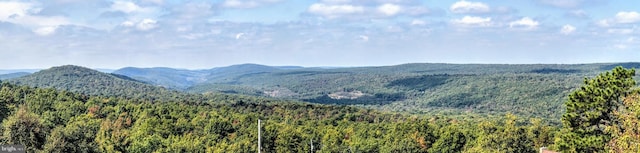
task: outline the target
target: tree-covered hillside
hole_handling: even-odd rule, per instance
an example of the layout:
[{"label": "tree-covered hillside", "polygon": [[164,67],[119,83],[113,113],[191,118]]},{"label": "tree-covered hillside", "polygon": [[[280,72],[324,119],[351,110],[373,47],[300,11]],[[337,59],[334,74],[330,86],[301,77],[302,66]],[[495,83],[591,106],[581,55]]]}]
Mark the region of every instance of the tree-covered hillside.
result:
[{"label": "tree-covered hillside", "polygon": [[113,97],[94,97],[50,89],[33,88],[2,83],[0,87],[0,110],[2,108],[0,132],[0,144],[24,144],[27,148],[27,152],[257,152],[257,120],[262,119],[261,140],[262,151],[267,152],[479,152],[535,152],[538,147],[550,145],[556,127],[546,125],[539,119],[518,118],[512,115],[496,118],[488,118],[452,119],[445,116],[405,116],[346,106],[323,105],[294,102],[276,101],[249,97],[225,96],[210,99],[188,100],[181,102],[154,102]]},{"label": "tree-covered hillside", "polygon": [[204,70],[190,70],[166,68],[139,68],[129,67],[120,69],[113,72],[115,74],[125,75],[135,79],[173,89],[184,90],[197,84],[208,82],[218,82],[233,79],[240,76],[259,73],[268,73],[281,70],[285,70],[298,69],[298,67],[275,67],[253,64],[242,64],[240,65],[234,65],[226,67],[221,67]]},{"label": "tree-covered hillside", "polygon": [[[562,113],[562,126],[547,123],[553,118],[537,118],[508,113],[496,116],[476,115],[472,113],[452,116],[447,113],[412,115],[393,113],[342,105],[328,105],[236,95],[214,94],[158,94],[152,91],[142,91],[148,98],[132,98],[120,95],[108,95],[94,96],[46,88],[35,88],[0,82],[0,145],[13,144],[25,145],[28,152],[257,152],[258,129],[257,120],[262,120],[261,131],[261,150],[267,152],[472,152],[535,152],[541,147],[547,146],[554,150],[569,152],[636,152],[635,144],[639,143],[640,133],[636,125],[640,122],[639,114],[640,90],[633,87],[636,83],[633,78],[635,71],[618,67],[613,70],[584,80],[579,89],[571,92],[570,97],[565,103],[566,112]],[[475,75],[425,75],[396,82],[390,86],[412,86],[421,82],[430,82],[414,87],[426,91],[444,85],[453,77],[458,79]],[[340,94],[330,94],[329,98],[338,97],[349,99],[364,94],[350,89],[344,89]]]},{"label": "tree-covered hillside", "polygon": [[5,80],[9,79],[16,78],[28,75],[32,74],[31,73],[25,72],[14,72],[16,73],[0,74],[0,80]]},{"label": "tree-covered hillside", "polygon": [[117,96],[131,98],[145,98],[154,99],[154,95],[160,95],[173,94],[175,91],[168,90],[157,86],[144,83],[128,77],[127,76],[103,73],[98,71],[83,67],[77,66],[68,65],[64,66],[54,67],[25,76],[8,80],[6,82],[34,87],[47,88],[53,88],[90,95],[111,96]]},{"label": "tree-covered hillside", "polygon": [[[638,63],[615,63],[613,64],[587,64],[565,65],[541,64],[523,65],[485,64],[407,64],[394,66],[341,68],[326,69],[318,68],[287,68],[248,64],[194,71],[165,68],[153,68],[149,69],[127,68],[116,71],[121,74],[107,74],[85,68],[73,66],[57,67],[12,80],[9,82],[38,87],[51,87],[93,95],[121,95],[137,98],[153,98],[149,93],[153,95],[172,94],[177,91],[168,90],[157,86],[183,88],[192,85],[186,91],[192,93],[223,93],[269,97],[273,98],[299,100],[323,104],[335,104],[359,106],[366,108],[415,114],[445,114],[460,115],[468,113],[503,116],[507,111],[521,116],[550,118],[552,122],[559,124],[560,116],[564,110],[562,103],[567,97],[568,93],[577,88],[584,78],[595,75],[615,65],[621,65],[634,68]],[[131,78],[141,79],[146,81],[137,81]]]},{"label": "tree-covered hillside", "polygon": [[423,114],[427,112],[438,112],[460,114],[471,112],[479,113],[502,114],[508,111],[521,115],[559,119],[563,111],[562,103],[569,92],[578,87],[585,77],[592,76],[618,65],[629,67],[637,67],[639,63],[612,63],[610,64],[579,64],[569,65],[547,64],[529,64],[517,65],[495,64],[408,64],[393,66],[326,69],[311,68],[242,75],[228,80],[195,85],[187,90],[194,93],[213,92],[236,93],[290,99],[297,99],[316,103],[358,105],[369,108]]},{"label": "tree-covered hillside", "polygon": [[113,74],[117,74],[127,76],[139,80],[161,86],[169,88],[180,89],[184,89],[194,85],[195,84],[205,81],[206,71],[198,71],[184,70],[168,68],[138,68],[128,67],[114,71]]}]

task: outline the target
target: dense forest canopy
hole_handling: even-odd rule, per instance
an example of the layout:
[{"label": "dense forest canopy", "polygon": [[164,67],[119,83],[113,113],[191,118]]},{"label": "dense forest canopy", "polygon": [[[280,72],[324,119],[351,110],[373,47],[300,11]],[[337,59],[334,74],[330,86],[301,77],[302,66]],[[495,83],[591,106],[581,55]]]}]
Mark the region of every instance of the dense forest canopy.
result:
[{"label": "dense forest canopy", "polygon": [[[170,94],[177,91],[197,94],[206,93],[221,93],[257,96],[290,100],[296,100],[324,104],[335,104],[357,106],[385,111],[415,114],[430,114],[434,112],[454,115],[477,114],[496,116],[503,116],[508,111],[520,116],[550,118],[549,122],[560,124],[560,117],[564,111],[563,102],[571,92],[581,84],[583,78],[593,76],[610,69],[615,65],[621,65],[630,68],[640,65],[635,63],[585,64],[525,64],[521,65],[497,64],[421,64],[417,63],[392,66],[371,67],[325,68],[283,67],[246,64],[200,70],[193,70],[162,68],[139,68],[127,67],[108,74],[77,66],[66,66],[56,67],[26,76],[7,80],[15,84],[39,87],[49,87],[92,95],[114,95],[155,100],[155,96],[149,96],[138,93]],[[112,92],[109,88],[117,88]],[[170,99],[176,102],[180,99]]]},{"label": "dense forest canopy", "polygon": [[216,102],[154,102],[113,97],[102,97],[86,96],[69,92],[50,89],[34,88],[3,83],[0,91],[3,113],[2,136],[0,140],[3,144],[25,144],[30,152],[218,152],[256,152],[257,119],[263,119],[262,145],[265,152],[309,152],[312,144],[315,152],[428,152],[490,150],[535,151],[536,147],[547,146],[552,140],[551,134],[557,128],[544,124],[538,119],[525,120],[509,115],[495,119],[486,118],[457,120],[442,116],[420,117],[386,113],[347,106],[321,105],[298,102],[273,101],[259,98],[245,97],[217,97]]},{"label": "dense forest canopy", "polygon": [[[263,120],[261,149],[266,152],[535,152],[541,147],[548,147],[553,150],[568,152],[603,152],[608,150],[622,152],[634,151],[633,144],[639,143],[640,133],[636,125],[640,122],[638,105],[640,93],[634,80],[635,70],[617,67],[611,71],[588,77],[575,89],[566,86],[549,84],[545,85],[566,88],[568,97],[558,108],[538,107],[549,103],[524,101],[522,97],[544,97],[549,95],[533,94],[535,89],[519,88],[501,85],[486,85],[492,83],[524,81],[519,86],[537,87],[555,78],[547,73],[555,73],[560,70],[546,70],[541,74],[521,73],[493,74],[423,74],[388,80],[387,88],[416,90],[439,100],[412,104],[432,108],[419,114],[388,112],[364,103],[354,103],[364,96],[383,103],[379,106],[393,106],[399,103],[384,104],[384,99],[409,98],[406,94],[380,94],[359,96],[367,91],[356,88],[342,88],[339,93],[328,94],[328,101],[311,101],[319,104],[284,99],[219,93],[191,94],[174,91],[135,80],[129,77],[102,73],[75,66],[62,66],[12,80],[0,82],[0,144],[24,144],[29,152],[256,152],[258,132],[256,120]],[[505,104],[476,102],[498,95],[502,90],[521,95],[512,95],[512,105],[521,105],[521,109],[530,109],[529,113],[507,107],[495,108]],[[467,94],[455,93],[451,96],[441,96],[428,92],[453,83],[465,88]],[[538,117],[533,111],[541,114],[558,113],[560,118]],[[456,107],[482,109],[481,111],[462,111],[445,107]],[[490,81],[483,84],[471,82],[479,76],[484,81]],[[549,90],[546,94],[556,94],[564,90]],[[552,120],[560,120],[563,124],[557,124]],[[341,100],[332,97],[346,97]],[[565,111],[554,112],[557,108]],[[330,75],[343,75],[338,72]],[[444,97],[455,97],[448,100]]]}]

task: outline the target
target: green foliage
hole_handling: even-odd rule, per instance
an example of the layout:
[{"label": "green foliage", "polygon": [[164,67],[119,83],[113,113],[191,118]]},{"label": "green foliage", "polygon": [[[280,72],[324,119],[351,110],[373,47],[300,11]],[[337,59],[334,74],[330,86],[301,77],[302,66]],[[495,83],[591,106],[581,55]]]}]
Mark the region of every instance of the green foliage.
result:
[{"label": "green foliage", "polygon": [[[478,124],[478,128],[470,128],[472,135],[473,140],[472,145],[469,149],[465,150],[465,152],[504,152],[508,153],[513,152],[536,152],[537,149],[551,144],[553,136],[551,132],[557,129],[554,127],[543,124],[540,119],[532,118],[529,123],[519,120],[514,114],[507,114],[503,120],[499,121],[484,121]],[[528,125],[526,126],[519,126],[521,125]]]},{"label": "green foliage", "polygon": [[[37,87],[48,87],[82,93],[86,95],[113,96],[144,101],[177,101],[200,102],[211,98],[198,95],[189,95],[161,88],[164,87],[196,93],[205,93],[209,94],[228,93],[300,100],[323,104],[335,104],[361,106],[372,109],[432,115],[437,114],[453,114],[464,115],[469,113],[495,115],[501,116],[508,111],[520,116],[550,118],[544,121],[560,124],[559,119],[565,109],[561,102],[566,99],[571,90],[579,86],[583,78],[602,72],[602,68],[617,64],[590,64],[568,65],[539,64],[529,65],[477,64],[409,64],[379,67],[337,68],[326,69],[316,68],[296,68],[292,69],[251,64],[244,64],[205,70],[187,70],[164,68],[151,68],[147,69],[127,68],[114,72],[118,74],[107,74],[76,66],[66,66],[56,67],[19,78],[10,80],[10,82]],[[330,94],[338,94],[345,91],[362,92],[361,96],[350,98],[332,98]],[[627,66],[634,66],[638,63],[618,63]],[[200,100],[183,100],[187,98]],[[144,80],[137,81],[131,78]],[[151,83],[156,86],[150,85],[144,83]]]},{"label": "green foliage", "polygon": [[353,99],[336,99],[332,98],[327,95],[311,99],[304,99],[304,101],[313,102],[311,103],[328,104],[352,105],[384,105],[389,104],[393,102],[405,99],[405,98],[404,94],[400,93],[377,93],[374,95],[367,95]]},{"label": "green foliage", "polygon": [[614,115],[614,111],[619,109],[623,104],[622,100],[631,90],[629,89],[637,84],[632,77],[636,74],[634,69],[625,69],[621,67],[617,67],[610,72],[603,73],[592,79],[585,79],[584,86],[570,94],[569,98],[565,104],[567,108],[565,113],[562,117],[563,126],[560,137],[556,142],[557,147],[562,151],[573,152],[603,152],[607,143],[612,137],[611,133],[605,130],[607,127],[614,126],[619,122]]},{"label": "green foliage", "polygon": [[451,78],[455,77],[457,76],[450,76],[446,74],[442,75],[425,75],[417,77],[413,77],[395,80],[390,82],[387,86],[388,87],[398,86],[408,88],[409,90],[413,90],[424,91],[428,89],[434,88],[438,86],[443,85]]},{"label": "green foliage", "polygon": [[[329,104],[355,105],[380,110],[406,112],[418,114],[439,114],[443,111],[459,114],[477,113],[481,114],[502,115],[508,111],[520,116],[547,118],[552,120],[544,120],[558,124],[564,110],[563,102],[571,91],[579,86],[584,77],[595,75],[603,71],[601,68],[616,64],[590,64],[568,65],[539,64],[529,65],[469,64],[405,64],[403,65],[376,67],[341,68],[329,69],[307,68],[288,70],[278,70],[229,76],[225,79],[210,80],[190,87],[186,91],[194,93],[219,92],[301,100],[315,103]],[[342,93],[345,89],[349,91],[358,91],[364,93],[364,96],[352,99],[341,99],[331,98],[329,94]]]},{"label": "green foliage", "polygon": [[144,99],[165,98],[157,95],[174,95],[178,93],[163,88],[139,82],[125,76],[108,74],[94,70],[77,66],[67,65],[65,66],[55,67],[37,72],[26,76],[9,80],[9,82],[21,85],[25,85],[33,87],[48,88],[53,88],[90,95],[109,96],[116,96],[120,97]]},{"label": "green foliage", "polygon": [[608,127],[606,130],[612,134],[612,138],[607,144],[607,149],[611,152],[619,153],[630,152],[640,152],[640,146],[639,148],[640,140],[640,92],[637,92],[624,98],[624,107],[614,112],[615,118],[620,122],[616,125]]},{"label": "green foliage", "polygon": [[32,73],[24,72],[14,72],[16,73],[0,74],[0,80],[4,80],[20,77],[25,76],[30,74]]},{"label": "green foliage", "polygon": [[[182,102],[134,100],[116,97],[88,97],[68,92],[8,85],[2,85],[0,100],[23,107],[8,107],[12,115],[2,123],[4,132],[0,143],[30,144],[32,151],[53,152],[256,152],[257,129],[256,120],[263,119],[262,148],[264,152],[310,152],[313,144],[313,152],[473,152],[473,148],[487,149],[498,148],[508,151],[522,151],[519,146],[529,145],[533,147],[533,142],[548,142],[551,137],[540,140],[536,139],[540,130],[549,126],[542,124],[537,125],[538,128],[529,128],[529,123],[522,121],[512,124],[505,124],[504,117],[490,118],[474,118],[463,120],[426,116],[411,116],[383,113],[377,111],[346,106],[323,105],[248,97],[223,95],[211,95],[193,99],[185,98]],[[490,143],[478,148],[479,138],[503,138],[499,143]],[[11,133],[20,133],[37,137],[16,142],[16,137],[10,138]],[[474,130],[483,129],[502,129],[501,132],[485,133]],[[513,146],[501,145],[507,143],[522,144]],[[507,116],[507,120],[515,120],[515,116]],[[490,123],[483,126],[477,123]],[[15,118],[27,118],[22,121]]]},{"label": "green foliage", "polygon": [[37,115],[27,111],[25,106],[21,106],[20,108],[14,115],[10,116],[2,122],[3,132],[2,139],[9,144],[20,144],[25,146],[27,152],[34,152],[43,149],[49,131],[48,127],[44,126],[41,119]]},{"label": "green foliage", "polygon": [[429,148],[429,152],[462,152],[464,148],[464,145],[468,142],[467,138],[460,127],[460,125],[454,123],[441,128],[437,135],[438,139],[433,143],[433,147]]},{"label": "green foliage", "polygon": [[95,142],[98,144],[98,148],[100,152],[126,152],[126,149],[130,142],[127,138],[129,137],[129,129],[128,129],[131,125],[131,119],[126,117],[126,114],[121,114],[114,122],[110,119],[103,119],[99,129],[96,134]]},{"label": "green foliage", "polygon": [[94,140],[96,137],[96,132],[100,127],[100,120],[93,117],[87,114],[82,115],[71,118],[69,122],[63,127],[59,126],[52,130],[51,134],[47,139],[47,143],[44,150],[46,152],[98,152],[98,144]]},{"label": "green foliage", "polygon": [[[8,106],[11,102],[6,100],[11,100],[8,98],[1,98],[6,96],[8,95],[0,95],[1,96],[0,99],[0,121],[4,120],[9,114],[8,114],[10,111],[8,107]],[[5,84],[0,81],[0,92],[2,92],[2,90],[7,90],[4,87]]]}]

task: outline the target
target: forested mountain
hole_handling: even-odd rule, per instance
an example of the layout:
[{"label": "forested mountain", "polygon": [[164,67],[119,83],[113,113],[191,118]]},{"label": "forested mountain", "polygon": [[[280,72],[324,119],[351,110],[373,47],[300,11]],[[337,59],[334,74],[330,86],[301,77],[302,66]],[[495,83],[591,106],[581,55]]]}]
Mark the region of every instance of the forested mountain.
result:
[{"label": "forested mountain", "polygon": [[66,66],[53,67],[49,69],[39,71],[30,75],[12,79],[5,81],[7,82],[34,87],[47,88],[53,88],[90,95],[111,96],[115,96],[131,98],[149,98],[153,99],[153,95],[163,95],[172,94],[176,92],[160,87],[144,83],[128,77],[121,75],[103,73],[98,71],[83,67],[70,65],[64,65]]},{"label": "forested mountain", "polygon": [[[481,117],[469,115],[455,118],[447,114],[421,115],[405,115],[341,105],[326,105],[234,95],[213,95],[196,99],[184,97],[182,101],[165,101],[160,97],[176,95],[153,95],[157,101],[116,96],[90,96],[47,88],[34,88],[6,83],[0,83],[0,145],[13,144],[25,144],[27,152],[257,152],[258,119],[262,120],[260,131],[262,151],[269,152],[460,152],[537,152],[539,148],[547,146],[554,150],[566,152],[637,152],[636,144],[640,143],[640,133],[637,126],[640,120],[637,115],[640,111],[640,89],[634,87],[636,83],[633,77],[636,71],[619,67],[613,70],[585,80],[580,88],[572,92],[565,103],[567,112],[562,116],[563,126],[545,124],[546,119],[524,117],[508,113],[497,117]],[[63,66],[64,70],[80,71],[86,68]],[[435,75],[439,78],[446,75]],[[346,94],[338,96],[354,96]]]},{"label": "forested mountain", "polygon": [[5,80],[9,79],[16,78],[28,75],[32,74],[31,73],[25,72],[14,72],[16,73],[0,74],[0,80]]},{"label": "forested mountain", "polygon": [[215,82],[226,81],[245,75],[260,73],[265,73],[288,69],[299,69],[300,67],[289,66],[285,67],[275,67],[253,64],[242,64],[240,65],[231,65],[233,66],[215,68],[204,70],[190,70],[166,68],[139,68],[129,67],[116,70],[113,73],[127,76],[146,82],[170,88],[182,90],[197,84],[207,82]]},{"label": "forested mountain", "polygon": [[215,97],[212,102],[186,100],[182,102],[135,100],[116,97],[94,97],[50,89],[34,88],[3,83],[0,87],[0,119],[0,144],[24,144],[28,152],[257,152],[257,120],[262,119],[261,138],[262,151],[267,152],[462,152],[476,152],[480,151],[493,152],[535,152],[537,148],[550,145],[553,139],[553,133],[557,128],[543,123],[538,119],[519,118],[513,115],[496,118],[474,118],[458,120],[442,116],[408,116],[396,114],[382,113],[377,111],[345,106],[310,104],[299,102],[274,101],[257,98],[245,98],[234,96]]},{"label": "forested mountain", "polygon": [[140,68],[128,67],[114,71],[113,74],[117,74],[127,76],[139,80],[161,86],[170,88],[181,89],[185,89],[195,84],[200,83],[205,81],[206,71],[196,71],[186,70],[167,68]]},{"label": "forested mountain", "polygon": [[[314,103],[352,105],[381,110],[420,114],[466,114],[470,113],[501,116],[510,111],[520,116],[549,118],[558,124],[564,108],[562,104],[569,92],[578,87],[585,77],[592,76],[616,65],[635,67],[640,65],[636,63],[613,63],[611,64],[587,64],[565,65],[540,64],[526,65],[482,64],[407,64],[394,66],[341,68],[324,69],[320,68],[274,67],[252,64],[237,65],[206,70],[185,70],[165,68],[151,68],[147,69],[133,68],[120,69],[113,74],[107,74],[85,68],[73,66],[54,67],[31,75],[11,80],[9,82],[37,87],[52,87],[92,95],[124,96],[136,98],[153,98],[148,95],[180,95],[174,91],[168,90],[157,86],[168,87],[198,94],[203,93],[227,93],[306,101]],[[179,97],[172,100],[180,101]]]},{"label": "forested mountain", "polygon": [[0,74],[18,73],[19,72],[33,73],[42,70],[40,69],[0,69]]},{"label": "forested mountain", "polygon": [[218,82],[225,81],[229,79],[234,79],[240,77],[246,76],[247,75],[265,73],[275,72],[281,70],[280,68],[262,65],[254,64],[242,64],[240,65],[234,65],[226,67],[215,68],[208,70],[209,74],[206,78],[208,83],[209,82]]},{"label": "forested mountain", "polygon": [[[584,78],[610,69],[619,65],[629,68],[640,67],[639,63],[568,64],[570,65],[555,64],[429,64],[414,63],[393,66],[338,68],[327,69],[315,68],[303,68],[287,69],[251,64],[238,65],[207,70],[190,71],[186,70],[174,70],[167,75],[158,70],[154,72],[139,73],[132,75],[121,73],[153,84],[171,87],[179,86],[184,91],[196,93],[218,92],[302,100],[316,103],[356,105],[377,109],[422,114],[426,112],[435,112],[461,114],[472,112],[484,114],[511,112],[521,115],[553,118],[558,120],[563,111],[562,102],[570,91],[578,87]],[[196,78],[191,82],[178,84],[162,83],[162,77],[169,76],[173,80]]]},{"label": "forested mountain", "polygon": [[408,64],[393,66],[322,69],[312,68],[276,71],[268,73],[257,73],[241,75],[232,79],[212,81],[195,85],[187,90],[188,92],[199,93],[215,91],[227,93],[233,93],[282,98],[289,98],[325,104],[338,104],[359,105],[369,108],[422,114],[426,112],[439,112],[461,114],[471,112],[482,113],[495,113],[512,112],[520,115],[544,117],[559,119],[563,110],[562,103],[570,91],[578,87],[584,78],[607,70],[616,65],[621,65],[629,67],[637,67],[639,63],[611,63],[609,64],[577,64],[573,65],[539,64],[510,65],[500,64]]}]

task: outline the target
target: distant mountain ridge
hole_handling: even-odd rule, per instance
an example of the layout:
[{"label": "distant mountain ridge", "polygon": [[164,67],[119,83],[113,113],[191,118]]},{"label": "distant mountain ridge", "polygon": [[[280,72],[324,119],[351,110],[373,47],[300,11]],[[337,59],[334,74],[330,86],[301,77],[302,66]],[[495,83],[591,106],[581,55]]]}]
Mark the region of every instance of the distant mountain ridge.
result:
[{"label": "distant mountain ridge", "polygon": [[169,88],[183,89],[193,85],[197,83],[203,82],[206,73],[202,71],[196,71],[176,69],[160,67],[156,68],[141,68],[128,67],[120,69],[114,71],[113,74],[117,74],[127,76],[139,80],[153,84]]},{"label": "distant mountain ridge", "polygon": [[174,92],[169,90],[142,82],[123,75],[117,75],[100,72],[99,71],[83,67],[70,65],[64,65],[39,71],[32,74],[7,80],[7,82],[34,87],[47,88],[52,88],[91,95],[122,96],[132,98],[139,98],[146,97],[153,94],[164,94]]},{"label": "distant mountain ridge", "polygon": [[17,73],[21,72],[32,73],[42,70],[40,69],[1,69],[0,72],[0,74],[6,74]]},{"label": "distant mountain ridge", "polygon": [[203,70],[194,70],[176,69],[163,67],[149,68],[140,68],[128,67],[116,70],[112,73],[128,76],[135,79],[169,88],[184,90],[197,84],[208,82],[212,83],[215,82],[227,82],[231,81],[235,78],[243,75],[273,72],[283,70],[301,69],[304,67],[292,66],[275,67],[255,64],[242,64],[238,65],[234,65],[225,67],[220,67]]},{"label": "distant mountain ridge", "polygon": [[623,66],[629,68],[640,68],[640,63],[559,64],[456,64],[434,63],[412,63],[399,65],[371,67],[315,68],[288,66],[283,67],[252,64],[244,64],[200,70],[190,70],[159,67],[155,68],[142,68],[128,67],[117,70],[110,74],[82,67],[69,65],[50,68],[26,76],[6,80],[9,82],[36,87],[49,87],[92,95],[108,95],[143,98],[159,94],[166,95],[177,92],[165,88],[170,88],[189,93],[226,93],[299,100],[316,103],[327,104],[356,105],[377,109],[415,113],[438,111],[448,113],[464,113],[470,111],[477,113],[502,113],[511,112],[519,115],[559,118],[560,113],[548,113],[552,112],[562,112],[563,108],[562,104],[569,92],[579,86],[585,77],[592,77],[615,66]]},{"label": "distant mountain ridge", "polygon": [[[563,108],[562,104],[569,92],[580,85],[585,77],[591,77],[617,66],[622,66],[628,68],[640,68],[640,63],[607,63],[585,64],[458,64],[436,63],[411,63],[402,65],[367,67],[319,68],[305,68],[285,69],[269,66],[250,64],[225,67],[198,71],[205,74],[202,81],[182,90],[187,92],[196,93],[217,92],[292,99],[302,100],[310,102],[328,104],[360,105],[372,108],[417,113],[428,111],[462,112],[471,111],[481,113],[491,112],[496,113],[512,112],[517,114],[544,117],[559,118],[560,113],[546,113],[540,110],[555,112],[562,112]],[[337,96],[337,95],[358,95],[354,96]]]},{"label": "distant mountain ridge", "polygon": [[31,73],[25,72],[14,72],[16,73],[0,74],[0,80],[4,80],[9,79],[20,77],[28,75],[32,74]]}]

